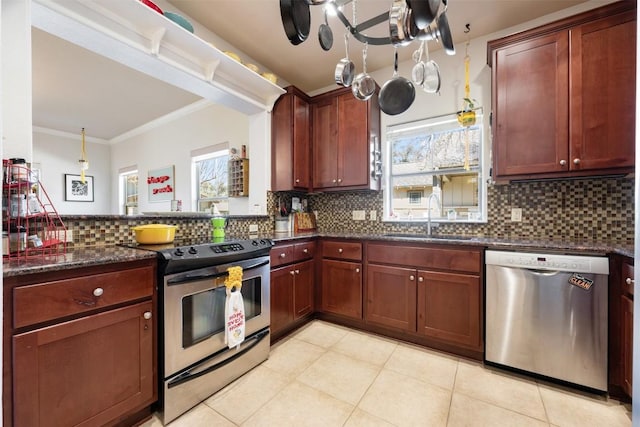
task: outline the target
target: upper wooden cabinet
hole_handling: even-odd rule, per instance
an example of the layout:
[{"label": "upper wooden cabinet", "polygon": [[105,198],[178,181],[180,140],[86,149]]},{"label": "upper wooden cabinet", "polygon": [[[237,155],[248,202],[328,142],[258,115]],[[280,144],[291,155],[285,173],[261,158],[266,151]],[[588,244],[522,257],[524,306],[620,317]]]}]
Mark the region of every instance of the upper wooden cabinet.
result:
[{"label": "upper wooden cabinet", "polygon": [[634,167],[635,102],[636,1],[615,3],[537,28],[500,39],[488,42],[488,61],[492,69],[493,140],[494,178],[498,180],[580,176],[627,173],[632,172]]},{"label": "upper wooden cabinet", "polygon": [[281,96],[274,106],[272,114],[272,191],[310,190],[311,186],[311,162],[309,98],[296,88],[291,86],[287,88],[287,93]]},{"label": "upper wooden cabinet", "polygon": [[380,111],[376,94],[368,101],[364,102],[356,99],[348,87],[315,97],[312,103],[312,188],[320,190],[329,190],[380,189],[380,176],[376,174],[377,166],[375,162],[380,160]]}]

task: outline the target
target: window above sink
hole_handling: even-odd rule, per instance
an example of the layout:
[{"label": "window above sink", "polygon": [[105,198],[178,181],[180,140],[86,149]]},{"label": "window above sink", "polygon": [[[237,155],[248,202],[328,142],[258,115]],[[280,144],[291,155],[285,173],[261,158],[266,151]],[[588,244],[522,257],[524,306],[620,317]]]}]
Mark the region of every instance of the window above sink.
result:
[{"label": "window above sink", "polygon": [[482,108],[476,111],[476,123],[467,127],[461,126],[455,113],[412,122],[388,126],[386,136],[385,166],[384,221],[426,222],[430,219],[434,222],[487,222],[486,199],[487,186],[483,168],[486,146],[483,136],[484,130]]}]

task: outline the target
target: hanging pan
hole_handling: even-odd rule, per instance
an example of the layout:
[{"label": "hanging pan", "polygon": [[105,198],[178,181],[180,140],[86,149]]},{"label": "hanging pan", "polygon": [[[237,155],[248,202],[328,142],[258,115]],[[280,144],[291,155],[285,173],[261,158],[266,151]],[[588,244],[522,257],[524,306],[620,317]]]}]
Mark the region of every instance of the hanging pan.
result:
[{"label": "hanging pan", "polygon": [[423,90],[428,93],[439,93],[440,88],[441,84],[441,79],[438,64],[434,61],[429,59],[428,45],[426,43],[425,46],[426,61],[424,64],[424,76],[423,80],[422,85]]},{"label": "hanging pan", "polygon": [[440,6],[441,0],[407,0],[409,6],[412,11],[414,21],[419,29],[423,29],[430,25],[436,17],[438,11]]},{"label": "hanging pan", "polygon": [[399,75],[397,70],[398,66],[398,55],[396,47],[394,55],[394,70],[393,77],[382,86],[379,97],[379,104],[381,109],[385,114],[392,115],[400,114],[407,110],[412,104],[415,98],[415,89],[411,81]]},{"label": "hanging pan", "polygon": [[325,51],[329,51],[333,44],[333,34],[327,20],[327,13],[325,9],[324,14],[324,23],[320,25],[318,35],[319,41],[321,48]]},{"label": "hanging pan", "polygon": [[348,43],[348,39],[349,33],[345,33],[345,43],[346,57],[341,59],[336,66],[335,73],[335,82],[339,85],[347,87],[351,86],[354,78],[355,70],[355,65],[349,58]]},{"label": "hanging pan", "polygon": [[280,0],[280,8],[283,27],[289,41],[294,45],[298,45],[306,40],[310,31],[310,14],[309,5],[307,2],[298,0]]},{"label": "hanging pan", "polygon": [[437,29],[440,40],[445,51],[449,55],[455,55],[455,47],[453,41],[452,36],[446,15],[444,11],[437,17]]},{"label": "hanging pan", "polygon": [[368,48],[368,44],[365,44],[363,51],[363,72],[357,75],[354,80],[352,84],[352,91],[355,98],[359,100],[366,101],[371,98],[375,92],[376,88],[376,83],[374,79],[367,73],[366,62],[367,52]]}]

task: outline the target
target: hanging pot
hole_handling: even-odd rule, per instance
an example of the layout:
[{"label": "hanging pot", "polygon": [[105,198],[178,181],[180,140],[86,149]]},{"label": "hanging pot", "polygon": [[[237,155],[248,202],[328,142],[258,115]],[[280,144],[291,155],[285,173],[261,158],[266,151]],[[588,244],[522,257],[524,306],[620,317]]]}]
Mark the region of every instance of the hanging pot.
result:
[{"label": "hanging pot", "polygon": [[354,80],[352,84],[352,90],[354,97],[360,100],[365,101],[371,98],[375,92],[376,88],[376,83],[374,79],[367,73],[366,64],[366,59],[368,46],[366,43],[363,52],[363,72],[357,75]]},{"label": "hanging pot", "polygon": [[353,62],[349,59],[348,46],[348,37],[349,33],[345,33],[345,43],[346,57],[340,60],[336,66],[335,73],[335,82],[339,85],[343,86],[348,87],[352,84],[355,72],[355,66]]},{"label": "hanging pot", "polygon": [[280,8],[283,27],[290,42],[294,45],[298,45],[306,40],[310,31],[310,14],[309,5],[307,2],[298,0],[280,0]]},{"label": "hanging pot", "polygon": [[325,9],[324,14],[324,23],[320,25],[318,35],[319,41],[321,48],[325,51],[329,51],[333,44],[333,34],[327,20],[327,13]]},{"label": "hanging pot", "polygon": [[[408,15],[409,8],[405,0],[394,0],[389,13],[389,32],[391,43],[396,46],[404,46],[409,44],[413,38],[410,33],[411,28],[408,26],[410,19]],[[417,26],[416,29],[414,36],[417,34]]]},{"label": "hanging pot", "polygon": [[444,11],[437,17],[437,29],[439,38],[445,51],[449,55],[455,55],[455,47],[453,41],[452,36],[446,15]]},{"label": "hanging pot", "polygon": [[412,11],[414,20],[418,28],[419,29],[423,29],[430,25],[436,17],[438,11],[440,6],[441,0],[407,0],[409,6]]},{"label": "hanging pot", "polygon": [[394,71],[392,79],[386,82],[381,89],[378,101],[381,109],[385,114],[392,115],[400,114],[407,110],[412,104],[415,99],[415,89],[412,83],[405,78],[399,75],[397,70],[398,64],[398,54],[396,47],[394,58]]}]

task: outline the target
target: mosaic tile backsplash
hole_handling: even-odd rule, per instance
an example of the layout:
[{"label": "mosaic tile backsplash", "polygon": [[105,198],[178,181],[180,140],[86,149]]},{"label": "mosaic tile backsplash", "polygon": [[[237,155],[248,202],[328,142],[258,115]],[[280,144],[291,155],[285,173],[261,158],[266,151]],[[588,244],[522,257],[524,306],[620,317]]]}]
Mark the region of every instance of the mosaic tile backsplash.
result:
[{"label": "mosaic tile backsplash", "polygon": [[[525,182],[505,185],[491,185],[488,189],[488,219],[487,223],[467,224],[442,223],[434,230],[434,234],[457,235],[517,239],[632,243],[634,238],[634,179],[614,178],[555,181]],[[279,200],[291,207],[291,197],[307,198],[310,211],[318,211],[317,225],[320,232],[379,233],[399,232],[426,233],[426,223],[415,223],[383,222],[383,192],[343,192],[305,195],[296,193],[268,193],[267,203],[269,215],[263,216],[231,217],[227,231],[231,235],[248,235],[250,224],[258,224],[258,235],[268,235],[274,231],[274,222]],[[67,228],[73,232],[73,246],[110,245],[135,241],[132,226],[168,221],[165,219],[140,216],[65,216],[63,220]],[[178,226],[175,239],[188,240],[211,236],[210,218],[189,217],[185,218],[170,218],[170,223]],[[364,210],[368,213],[372,210],[376,211],[377,220],[353,221],[351,210]],[[510,221],[512,207],[523,208],[522,222]]]}]

